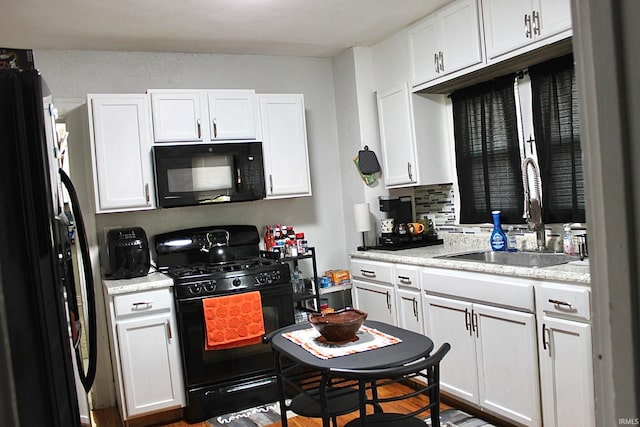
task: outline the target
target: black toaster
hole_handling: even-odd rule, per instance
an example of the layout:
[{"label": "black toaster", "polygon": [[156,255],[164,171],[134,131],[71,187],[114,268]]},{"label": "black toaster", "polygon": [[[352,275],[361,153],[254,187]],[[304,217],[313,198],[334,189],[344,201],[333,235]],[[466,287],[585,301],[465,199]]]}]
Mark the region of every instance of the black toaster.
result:
[{"label": "black toaster", "polygon": [[112,278],[121,279],[125,279],[145,276],[148,274],[150,266],[150,257],[148,240],[145,231],[139,227],[126,228],[109,230],[107,236],[107,243],[110,273]]}]

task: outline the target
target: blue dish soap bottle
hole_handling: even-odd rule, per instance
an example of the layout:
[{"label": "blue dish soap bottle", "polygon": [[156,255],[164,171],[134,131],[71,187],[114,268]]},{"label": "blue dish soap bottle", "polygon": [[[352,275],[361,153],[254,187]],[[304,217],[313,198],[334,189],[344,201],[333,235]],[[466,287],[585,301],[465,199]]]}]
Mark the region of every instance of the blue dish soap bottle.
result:
[{"label": "blue dish soap bottle", "polygon": [[490,241],[491,247],[493,251],[505,251],[507,248],[507,239],[501,225],[500,215],[501,211],[497,210],[492,212],[494,226],[493,230],[491,234]]}]

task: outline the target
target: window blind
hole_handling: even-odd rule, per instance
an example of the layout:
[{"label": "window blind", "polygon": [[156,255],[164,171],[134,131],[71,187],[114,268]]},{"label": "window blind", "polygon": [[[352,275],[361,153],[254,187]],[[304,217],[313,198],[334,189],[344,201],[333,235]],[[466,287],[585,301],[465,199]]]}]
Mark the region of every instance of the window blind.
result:
[{"label": "window blind", "polygon": [[516,109],[514,91],[514,75],[509,75],[451,93],[453,110],[456,159],[456,165],[460,194],[460,223],[491,223],[491,210],[502,210],[502,222],[515,224],[525,222],[522,217],[524,198],[522,187],[521,166]]},{"label": "window blind", "polygon": [[583,165],[580,144],[580,134],[579,111],[573,60],[573,54],[529,67],[532,89],[532,105],[536,150],[539,163],[543,196],[543,222],[550,223],[585,222],[585,217]]}]

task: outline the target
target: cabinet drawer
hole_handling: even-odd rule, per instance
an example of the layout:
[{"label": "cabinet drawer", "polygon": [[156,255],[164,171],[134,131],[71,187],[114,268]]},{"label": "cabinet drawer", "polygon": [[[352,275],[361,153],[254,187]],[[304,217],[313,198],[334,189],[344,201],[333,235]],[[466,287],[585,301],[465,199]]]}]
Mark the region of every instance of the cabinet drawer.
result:
[{"label": "cabinet drawer", "polygon": [[413,288],[420,289],[419,276],[419,267],[415,266],[403,265],[395,265],[394,283],[400,286]]},{"label": "cabinet drawer", "polygon": [[590,320],[590,289],[581,286],[567,285],[556,283],[550,283],[546,282],[536,286],[536,304],[538,311],[552,316],[559,315],[562,317],[566,317],[586,320]]},{"label": "cabinet drawer", "polygon": [[393,283],[392,274],[393,265],[388,263],[355,259],[351,259],[351,272],[352,276],[370,280],[389,283]]},{"label": "cabinet drawer", "polygon": [[127,315],[136,314],[145,314],[164,310],[171,311],[173,304],[173,296],[170,288],[166,288],[149,291],[118,295],[113,297],[115,314],[116,318]]}]

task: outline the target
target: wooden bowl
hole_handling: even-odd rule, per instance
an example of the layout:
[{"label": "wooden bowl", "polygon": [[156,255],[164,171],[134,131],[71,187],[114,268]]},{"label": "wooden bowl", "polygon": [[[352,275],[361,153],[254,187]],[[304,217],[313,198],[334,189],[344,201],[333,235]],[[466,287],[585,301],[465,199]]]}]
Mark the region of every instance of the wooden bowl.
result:
[{"label": "wooden bowl", "polygon": [[336,311],[332,313],[313,313],[308,316],[308,320],[317,331],[329,342],[345,342],[353,339],[367,317],[367,313],[353,308],[347,308],[345,309]]}]

